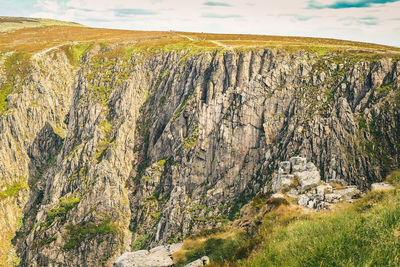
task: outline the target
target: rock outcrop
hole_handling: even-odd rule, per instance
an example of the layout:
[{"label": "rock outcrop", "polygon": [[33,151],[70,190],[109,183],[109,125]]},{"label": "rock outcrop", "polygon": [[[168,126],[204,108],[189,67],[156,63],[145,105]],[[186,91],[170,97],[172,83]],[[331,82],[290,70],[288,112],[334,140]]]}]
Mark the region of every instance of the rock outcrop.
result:
[{"label": "rock outcrop", "polygon": [[371,184],[371,191],[384,190],[391,190],[395,188],[395,187],[387,183],[375,183]]},{"label": "rock outcrop", "polygon": [[[341,201],[369,188],[372,183],[381,182],[389,171],[400,166],[400,92],[400,62],[387,56],[379,58],[351,58],[335,52],[323,56],[302,50],[291,52],[275,49],[257,49],[246,51],[224,50],[176,50],[153,53],[116,46],[93,45],[76,66],[72,64],[61,46],[30,60],[29,68],[17,77],[18,90],[7,96],[7,106],[0,114],[0,162],[1,190],[26,180],[30,188],[21,189],[14,196],[1,199],[0,212],[6,213],[11,209],[23,214],[23,224],[13,242],[24,266],[110,266],[125,251],[139,250],[179,241],[189,234],[203,228],[221,225],[235,218],[243,205],[269,183],[281,160],[289,160],[292,155],[299,155],[315,164],[308,164],[296,159],[290,172],[282,165],[281,179],[275,186],[292,188],[292,176],[297,175],[299,202],[315,208],[321,203]],[[357,186],[341,189],[328,187],[331,182]],[[2,84],[9,78],[1,71],[0,80]],[[10,232],[17,231],[18,215]],[[319,194],[323,195],[323,200],[316,200]]]},{"label": "rock outcrop", "polygon": [[[307,162],[306,158],[298,157],[293,157],[288,161],[280,162],[278,172],[273,174],[271,184],[268,184],[264,189],[264,193],[272,192],[271,198],[280,198],[284,199],[287,196],[297,199],[297,203],[302,206],[315,209],[328,209],[330,204],[342,202],[351,202],[361,196],[361,191],[355,186],[346,186],[336,185],[332,186],[328,183],[321,181],[319,171],[312,162]],[[380,188],[384,188],[386,184],[382,183],[372,185],[373,190],[381,186]],[[339,188],[334,188],[336,186]]]},{"label": "rock outcrop", "polygon": [[173,260],[171,255],[182,248],[182,243],[177,243],[179,244],[175,244],[169,245],[156,247],[149,250],[141,250],[133,252],[126,252],[119,257],[113,265],[115,267],[167,267],[174,266]]}]

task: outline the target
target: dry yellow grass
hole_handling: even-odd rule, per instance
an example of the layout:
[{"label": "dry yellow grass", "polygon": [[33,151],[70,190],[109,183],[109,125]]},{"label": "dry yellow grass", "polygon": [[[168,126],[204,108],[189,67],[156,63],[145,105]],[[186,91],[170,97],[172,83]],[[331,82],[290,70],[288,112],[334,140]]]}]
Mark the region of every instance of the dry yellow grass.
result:
[{"label": "dry yellow grass", "polygon": [[22,51],[30,53],[34,53],[39,51],[65,43],[78,42],[94,42],[123,43],[147,41],[146,42],[159,40],[167,38],[173,39],[175,37],[179,41],[183,38],[175,36],[171,33],[167,32],[151,32],[137,31],[115,30],[81,27],[59,26],[47,26],[49,27],[29,28],[25,28],[12,32],[0,34],[0,51],[4,52],[13,51]]},{"label": "dry yellow grass", "polygon": [[347,187],[341,184],[335,183],[330,183],[331,186],[336,190],[338,190],[346,188]]},{"label": "dry yellow grass", "polygon": [[173,254],[173,257],[175,264],[181,261],[185,258],[187,252],[189,252],[197,249],[203,246],[204,246],[205,242],[210,239],[222,239],[235,238],[235,237],[238,233],[243,232],[239,229],[234,229],[229,227],[225,227],[219,232],[205,236],[196,237],[194,238],[190,237],[184,240],[183,244],[182,249],[178,251]]},{"label": "dry yellow grass", "polygon": [[[259,48],[283,48],[291,50],[305,49],[324,54],[332,50],[336,51],[341,50],[353,52],[358,52],[380,54],[400,54],[400,48],[374,44],[321,38],[296,37],[257,35],[225,34],[191,33],[185,32],[145,31],[118,30],[95,28],[57,25],[55,26],[46,26],[52,24],[42,24],[45,26],[39,27],[18,29],[12,32],[0,32],[0,52],[17,51],[22,51],[30,53],[35,53],[48,48],[68,43],[78,42],[117,43],[136,47],[141,49],[146,48],[169,50],[192,48],[246,49]],[[0,20],[0,29],[9,22]]]},{"label": "dry yellow grass", "polygon": [[264,35],[229,34],[219,34],[197,33],[180,33],[195,40],[213,40],[218,41],[226,45],[230,45],[234,47],[239,46],[289,46],[296,46],[303,47],[301,46],[320,47],[346,48],[361,49],[370,49],[384,51],[384,52],[391,51],[395,51],[400,52],[400,48],[398,48],[382,45],[361,42],[349,41],[335,39],[323,38],[301,37],[280,36]]}]

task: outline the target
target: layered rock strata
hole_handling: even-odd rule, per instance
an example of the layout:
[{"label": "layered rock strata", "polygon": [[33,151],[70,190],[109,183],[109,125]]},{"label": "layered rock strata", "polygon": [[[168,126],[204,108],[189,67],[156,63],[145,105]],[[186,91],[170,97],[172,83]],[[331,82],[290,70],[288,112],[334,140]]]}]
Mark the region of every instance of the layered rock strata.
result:
[{"label": "layered rock strata", "polygon": [[[23,212],[23,223],[14,241],[23,266],[59,265],[68,266],[110,266],[123,252],[136,250],[179,241],[189,234],[206,227],[218,226],[236,218],[240,207],[269,184],[280,160],[288,160],[293,154],[305,157],[316,165],[304,166],[311,176],[318,168],[321,181],[353,185],[364,191],[372,183],[382,181],[389,171],[400,166],[400,95],[399,91],[400,63],[392,57],[353,57],[336,53],[321,55],[303,51],[291,52],[273,49],[245,51],[224,50],[196,51],[190,50],[147,52],[94,45],[82,58],[79,65],[72,65],[62,48],[52,50],[32,59],[30,66],[21,78],[19,89],[7,97],[7,108],[0,114],[0,173],[3,191],[25,177],[30,187],[19,191],[18,196],[1,198],[1,211],[13,210]],[[314,182],[300,181],[301,192],[313,189]],[[1,74],[1,82],[7,81],[5,74]],[[11,232],[18,228],[13,221]]]}]

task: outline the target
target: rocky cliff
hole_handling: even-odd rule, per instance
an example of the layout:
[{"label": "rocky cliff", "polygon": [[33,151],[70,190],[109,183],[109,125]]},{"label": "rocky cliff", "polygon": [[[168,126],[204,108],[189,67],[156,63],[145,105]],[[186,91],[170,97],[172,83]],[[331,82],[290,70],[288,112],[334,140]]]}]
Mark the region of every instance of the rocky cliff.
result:
[{"label": "rocky cliff", "polygon": [[11,232],[17,231],[19,217],[24,216],[13,242],[21,259],[21,266],[90,266],[109,265],[124,252],[175,242],[200,229],[224,224],[238,216],[240,208],[269,182],[280,161],[287,160],[294,155],[304,156],[314,163],[321,174],[321,180],[352,185],[364,190],[373,182],[382,181],[387,172],[400,166],[400,63],[395,56],[374,54],[352,54],[339,52],[317,53],[305,50],[263,49],[231,50],[222,48],[198,50],[184,49],[160,50],[153,53],[123,46],[96,44],[87,48],[77,62],[62,46],[27,59],[19,58],[16,52],[2,55],[3,69],[0,78],[4,92],[12,85],[3,99],[0,118],[0,174],[3,191],[0,196],[2,214],[17,213],[8,222]]}]

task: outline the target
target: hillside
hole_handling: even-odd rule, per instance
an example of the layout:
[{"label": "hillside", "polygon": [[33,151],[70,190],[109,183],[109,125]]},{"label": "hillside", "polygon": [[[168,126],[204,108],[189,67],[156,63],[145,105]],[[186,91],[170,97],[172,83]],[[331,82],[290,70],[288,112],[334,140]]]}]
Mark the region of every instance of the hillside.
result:
[{"label": "hillside", "polygon": [[[11,32],[22,29],[29,28],[40,28],[48,26],[83,26],[83,25],[76,23],[72,22],[68,22],[56,20],[49,19],[35,18],[26,18],[10,17],[6,17],[0,16],[0,32]],[[38,30],[40,29],[35,29]]]},{"label": "hillside", "polygon": [[311,213],[303,210],[298,206],[288,202],[274,203],[268,201],[262,204],[270,206],[271,211],[264,215],[260,214],[261,208],[260,199],[251,202],[250,206],[255,215],[253,221],[259,220],[259,226],[250,234],[233,227],[217,228],[212,231],[206,230],[193,235],[186,239],[183,245],[183,249],[175,254],[175,259],[177,266],[181,266],[183,262],[187,263],[204,255],[208,255],[213,263],[212,266],[366,266],[399,266],[399,253],[400,255],[398,232],[400,213],[399,193],[398,184],[400,177],[400,171],[392,173],[389,177],[393,177],[396,188],[391,190],[378,190],[370,192],[353,204],[343,204],[336,206],[334,210]]},{"label": "hillside", "polygon": [[[373,183],[383,181],[390,172],[400,168],[400,49],[373,44],[317,38],[114,30],[83,27],[53,25],[20,29],[0,34],[0,232],[0,265],[43,266],[111,266],[123,252],[154,247],[161,244],[176,243],[199,231],[238,223],[247,204],[260,198],[269,187],[280,162],[299,156],[306,158],[320,175],[321,184],[339,184],[366,192]],[[271,260],[255,255],[255,263]]]}]

